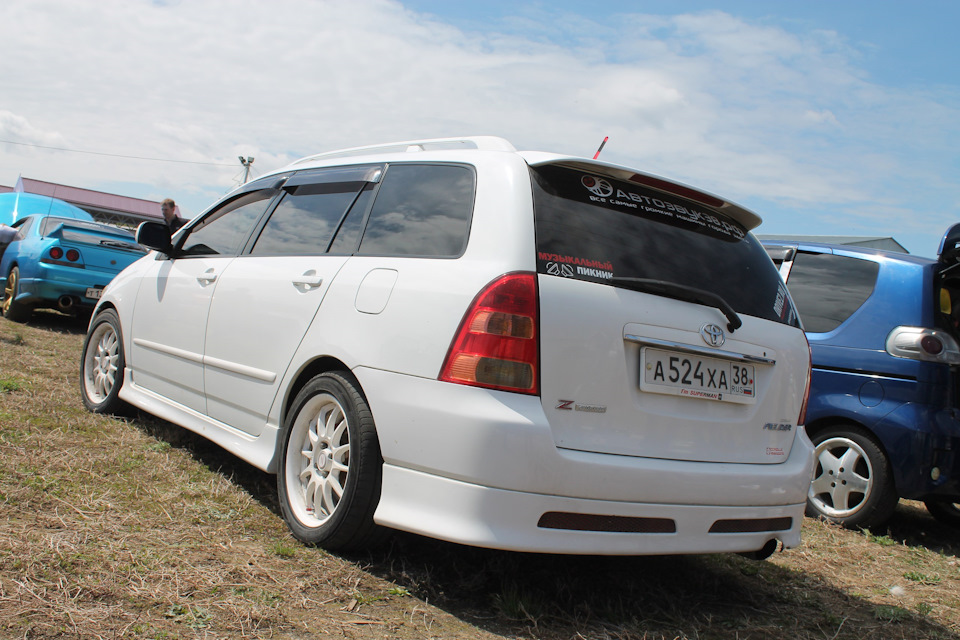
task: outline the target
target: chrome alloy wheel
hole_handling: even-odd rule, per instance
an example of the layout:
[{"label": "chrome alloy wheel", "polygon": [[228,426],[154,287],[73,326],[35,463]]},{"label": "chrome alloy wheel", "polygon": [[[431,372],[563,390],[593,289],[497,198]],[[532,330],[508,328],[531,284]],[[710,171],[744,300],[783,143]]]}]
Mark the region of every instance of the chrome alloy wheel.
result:
[{"label": "chrome alloy wheel", "polygon": [[113,326],[108,322],[103,322],[95,328],[94,333],[88,341],[96,346],[86,349],[83,365],[83,377],[84,389],[90,401],[96,404],[101,403],[108,399],[116,384],[119,371],[120,348],[119,337]]},{"label": "chrome alloy wheel", "polygon": [[874,487],[874,471],[868,455],[859,444],[848,438],[838,436],[829,438],[817,445],[815,452],[817,462],[816,473],[809,491],[808,498],[823,515],[833,518],[847,518],[859,510],[868,502]]},{"label": "chrome alloy wheel", "polygon": [[350,440],[347,416],[341,404],[330,394],[322,393],[311,397],[298,414],[288,441],[287,460],[287,485],[290,489],[289,496],[290,506],[294,516],[306,527],[319,527],[332,516],[341,502],[349,475],[350,453]]}]

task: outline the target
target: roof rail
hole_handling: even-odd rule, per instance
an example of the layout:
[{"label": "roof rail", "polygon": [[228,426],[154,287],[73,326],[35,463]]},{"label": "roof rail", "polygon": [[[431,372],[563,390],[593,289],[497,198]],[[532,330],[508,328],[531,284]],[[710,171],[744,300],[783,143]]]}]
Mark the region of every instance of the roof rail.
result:
[{"label": "roof rail", "polygon": [[515,148],[510,142],[502,138],[494,136],[472,136],[459,138],[440,138],[409,141],[367,146],[338,150],[312,155],[298,160],[292,163],[294,165],[311,161],[322,159],[356,156],[374,153],[397,153],[416,152],[432,150],[446,150],[469,149],[501,151],[515,152]]}]

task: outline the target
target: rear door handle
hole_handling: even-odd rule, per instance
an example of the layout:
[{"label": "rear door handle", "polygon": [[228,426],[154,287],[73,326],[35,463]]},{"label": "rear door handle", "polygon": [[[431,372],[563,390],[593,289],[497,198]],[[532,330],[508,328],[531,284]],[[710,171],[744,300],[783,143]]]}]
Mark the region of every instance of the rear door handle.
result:
[{"label": "rear door handle", "polygon": [[202,284],[208,284],[212,283],[216,280],[218,276],[212,267],[203,273],[197,276],[197,280]]},{"label": "rear door handle", "polygon": [[320,286],[323,281],[323,277],[320,275],[309,275],[305,274],[296,278],[292,281],[295,286],[309,288],[315,288]]}]

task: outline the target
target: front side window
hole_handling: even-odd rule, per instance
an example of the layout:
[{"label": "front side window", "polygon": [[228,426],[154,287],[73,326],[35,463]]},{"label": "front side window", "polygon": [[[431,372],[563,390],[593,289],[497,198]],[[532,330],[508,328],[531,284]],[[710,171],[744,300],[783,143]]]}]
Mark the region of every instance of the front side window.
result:
[{"label": "front side window", "polygon": [[833,331],[863,305],[873,292],[880,266],[876,262],[831,254],[806,253],[801,251],[797,253],[790,271],[788,286],[802,319],[806,331],[816,333]]},{"label": "front side window", "polygon": [[189,230],[189,234],[182,240],[178,254],[183,256],[200,255],[237,255],[253,228],[277,192],[275,189],[266,189],[245,194],[232,200],[206,216],[196,225]]},{"label": "front side window", "polygon": [[682,196],[579,170],[551,165],[532,169],[533,176],[538,273],[658,293],[683,291],[695,300],[694,292],[706,292],[720,297],[738,313],[797,326],[799,321],[782,280],[763,247],[742,225],[720,212]]},{"label": "front side window", "polygon": [[452,165],[393,164],[387,169],[365,228],[359,249],[361,255],[398,255],[444,257],[457,257],[465,250],[473,207],[475,184],[474,171],[468,167]]},{"label": "front side window", "polygon": [[301,184],[287,191],[269,218],[252,250],[253,255],[313,255],[325,253],[346,211],[352,204],[363,185],[355,183]]}]

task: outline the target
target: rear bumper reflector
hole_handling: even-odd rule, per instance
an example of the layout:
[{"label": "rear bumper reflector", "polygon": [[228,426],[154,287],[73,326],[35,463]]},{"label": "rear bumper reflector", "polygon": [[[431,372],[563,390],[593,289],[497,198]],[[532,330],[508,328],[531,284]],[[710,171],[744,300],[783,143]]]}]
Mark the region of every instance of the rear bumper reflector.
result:
[{"label": "rear bumper reflector", "polygon": [[660,518],[627,517],[623,516],[601,515],[559,512],[545,512],[538,521],[538,528],[586,531],[632,533],[676,533],[676,524],[672,519]]},{"label": "rear bumper reflector", "polygon": [[742,533],[776,531],[784,531],[792,528],[793,519],[789,517],[778,517],[780,518],[718,520],[710,527],[709,533]]}]

